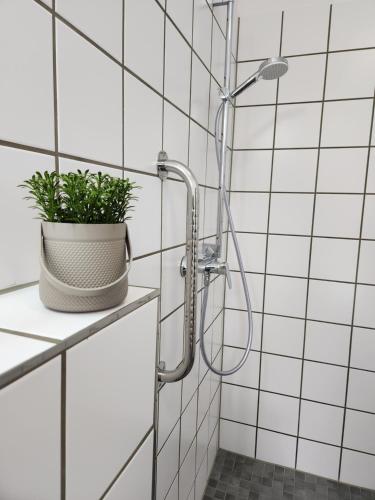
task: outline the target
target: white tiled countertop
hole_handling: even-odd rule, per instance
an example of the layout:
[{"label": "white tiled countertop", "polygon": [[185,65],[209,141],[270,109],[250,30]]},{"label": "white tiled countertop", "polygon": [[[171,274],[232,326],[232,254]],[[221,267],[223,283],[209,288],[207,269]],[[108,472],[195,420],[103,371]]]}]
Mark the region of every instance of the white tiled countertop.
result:
[{"label": "white tiled countertop", "polygon": [[153,299],[159,295],[159,290],[149,288],[129,286],[127,298],[117,307],[102,311],[86,313],[66,313],[49,310],[40,302],[38,285],[32,286],[0,295],[0,388],[32,369],[98,331]]}]

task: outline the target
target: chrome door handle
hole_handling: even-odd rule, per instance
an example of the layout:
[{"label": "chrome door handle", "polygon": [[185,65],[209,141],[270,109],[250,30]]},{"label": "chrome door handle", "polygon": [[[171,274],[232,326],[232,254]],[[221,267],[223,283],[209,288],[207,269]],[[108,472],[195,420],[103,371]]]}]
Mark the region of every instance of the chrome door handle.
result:
[{"label": "chrome door handle", "polygon": [[158,156],[157,167],[159,177],[163,180],[167,179],[169,172],[173,172],[181,177],[185,183],[187,190],[186,235],[186,261],[184,319],[183,344],[183,359],[177,367],[171,370],[164,369],[162,365],[159,365],[158,372],[158,377],[160,382],[172,382],[177,381],[185,377],[191,370],[194,364],[196,343],[196,321],[197,299],[198,257],[199,225],[199,188],[197,180],[189,168],[178,161],[170,160],[165,152],[161,151]]}]

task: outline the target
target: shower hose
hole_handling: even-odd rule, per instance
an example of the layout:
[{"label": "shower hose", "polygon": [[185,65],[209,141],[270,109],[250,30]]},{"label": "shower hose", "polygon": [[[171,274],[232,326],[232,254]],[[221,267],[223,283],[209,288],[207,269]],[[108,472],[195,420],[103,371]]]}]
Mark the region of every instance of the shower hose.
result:
[{"label": "shower hose", "polygon": [[[245,297],[248,320],[248,333],[246,349],[239,363],[234,367],[225,371],[215,368],[210,361],[207,355],[204,343],[204,329],[210,283],[210,274],[207,272],[204,277],[204,285],[201,314],[199,329],[200,347],[203,360],[211,371],[220,376],[228,376],[238,371],[245,363],[251,350],[253,335],[252,306],[242,258],[229,203],[226,189],[223,185],[223,198],[224,204],[228,218],[229,227],[232,237],[239,267]],[[224,104],[224,100],[218,108],[215,120],[215,145],[217,164],[220,171],[221,160],[219,133],[219,126]]]}]

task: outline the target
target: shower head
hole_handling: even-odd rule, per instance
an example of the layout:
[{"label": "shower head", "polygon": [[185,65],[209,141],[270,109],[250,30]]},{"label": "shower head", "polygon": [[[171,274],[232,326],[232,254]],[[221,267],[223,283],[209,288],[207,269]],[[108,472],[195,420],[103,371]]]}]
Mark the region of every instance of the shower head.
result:
[{"label": "shower head", "polygon": [[255,83],[260,79],[269,80],[280,78],[282,76],[287,72],[288,68],[288,62],[286,58],[280,57],[272,57],[262,62],[257,71],[242,83],[234,90],[231,92],[230,97],[234,98],[244,91],[246,89]]},{"label": "shower head", "polygon": [[287,72],[288,68],[288,62],[286,58],[280,57],[273,57],[264,61],[260,66],[258,71],[259,73],[259,78],[263,78],[265,80],[271,80],[279,78]]}]

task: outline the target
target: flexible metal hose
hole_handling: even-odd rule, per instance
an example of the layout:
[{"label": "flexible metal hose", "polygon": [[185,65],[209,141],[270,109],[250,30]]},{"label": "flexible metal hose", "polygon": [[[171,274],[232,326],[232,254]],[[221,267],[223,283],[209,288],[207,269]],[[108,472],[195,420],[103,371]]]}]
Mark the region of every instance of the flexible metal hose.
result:
[{"label": "flexible metal hose", "polygon": [[[203,359],[211,371],[220,376],[226,376],[231,375],[239,370],[245,363],[250,353],[252,344],[253,336],[252,306],[242,258],[237,236],[235,229],[231,211],[225,186],[222,192],[224,204],[227,213],[229,226],[231,233],[236,254],[241,276],[247,309],[248,319],[248,337],[245,352],[237,365],[233,368],[225,371],[217,369],[213,366],[208,358],[205,348],[204,341],[204,328],[209,290],[210,282],[210,277],[209,273],[205,274],[199,333],[200,341],[200,347]],[[215,143],[216,157],[219,170],[221,165],[219,131],[219,124],[224,104],[224,100],[218,108],[215,120]],[[223,164],[222,168],[226,168]]]}]

